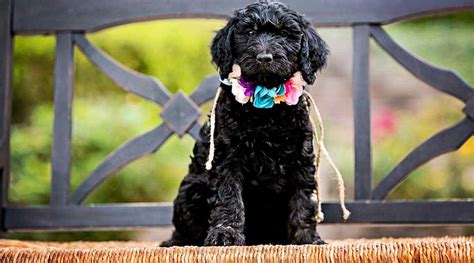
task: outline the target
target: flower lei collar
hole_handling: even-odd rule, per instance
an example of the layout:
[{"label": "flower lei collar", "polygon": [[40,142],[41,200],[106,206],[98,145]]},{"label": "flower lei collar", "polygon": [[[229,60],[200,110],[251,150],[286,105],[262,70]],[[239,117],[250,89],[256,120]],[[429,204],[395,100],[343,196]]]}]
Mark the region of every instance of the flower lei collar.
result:
[{"label": "flower lei collar", "polygon": [[306,84],[302,78],[301,72],[297,72],[287,81],[275,87],[270,88],[245,81],[241,76],[241,69],[239,65],[234,64],[232,69],[234,70],[229,74],[228,78],[220,81],[224,84],[232,87],[232,92],[238,102],[242,104],[245,104],[250,101],[254,107],[267,109],[272,107],[276,104],[284,102],[288,105],[297,105],[299,98],[303,93],[303,86]]}]

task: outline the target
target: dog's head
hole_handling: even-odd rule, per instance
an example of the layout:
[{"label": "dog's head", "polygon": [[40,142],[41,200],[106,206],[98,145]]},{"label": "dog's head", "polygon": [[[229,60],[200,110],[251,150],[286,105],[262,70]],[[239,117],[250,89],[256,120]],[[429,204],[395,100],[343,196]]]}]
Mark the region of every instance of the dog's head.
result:
[{"label": "dog's head", "polygon": [[246,81],[254,82],[261,85],[270,86],[276,85],[288,79],[297,71],[301,71],[304,79],[309,85],[315,81],[315,73],[325,65],[329,52],[325,42],[320,37],[305,18],[285,5],[278,2],[261,1],[234,12],[225,27],[218,31],[211,45],[212,60],[219,69],[221,77],[225,78],[232,70],[232,64],[239,64]]}]

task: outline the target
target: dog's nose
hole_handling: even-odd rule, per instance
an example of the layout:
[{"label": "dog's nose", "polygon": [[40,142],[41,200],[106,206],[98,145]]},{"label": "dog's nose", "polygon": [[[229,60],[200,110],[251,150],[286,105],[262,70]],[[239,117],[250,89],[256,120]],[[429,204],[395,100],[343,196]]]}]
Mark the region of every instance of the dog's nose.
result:
[{"label": "dog's nose", "polygon": [[270,62],[274,59],[273,58],[272,54],[268,53],[261,53],[257,55],[257,59],[259,62],[266,63]]}]

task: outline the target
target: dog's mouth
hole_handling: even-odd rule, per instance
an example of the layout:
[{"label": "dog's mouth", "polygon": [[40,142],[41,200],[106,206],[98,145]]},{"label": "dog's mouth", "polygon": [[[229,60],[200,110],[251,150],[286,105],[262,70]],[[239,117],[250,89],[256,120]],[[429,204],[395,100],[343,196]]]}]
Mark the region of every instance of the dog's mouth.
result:
[{"label": "dog's mouth", "polygon": [[[287,58],[286,54],[280,53],[282,52],[262,53],[257,54],[254,52],[248,52],[239,57],[236,62],[241,68],[243,78],[247,81],[259,85],[269,87],[273,87],[285,82],[298,70],[298,67],[296,61],[292,61]],[[271,59],[265,59],[265,56],[271,56]]]},{"label": "dog's mouth", "polygon": [[292,76],[285,77],[280,75],[274,74],[247,74],[243,73],[243,77],[246,81],[254,83],[254,84],[263,86],[268,87],[272,87],[277,86],[282,83],[283,83],[291,77]]},{"label": "dog's mouth", "polygon": [[291,69],[283,68],[276,66],[257,64],[250,66],[241,65],[242,71],[242,76],[246,81],[254,83],[254,84],[263,86],[270,87],[276,86],[288,80],[296,70]]}]

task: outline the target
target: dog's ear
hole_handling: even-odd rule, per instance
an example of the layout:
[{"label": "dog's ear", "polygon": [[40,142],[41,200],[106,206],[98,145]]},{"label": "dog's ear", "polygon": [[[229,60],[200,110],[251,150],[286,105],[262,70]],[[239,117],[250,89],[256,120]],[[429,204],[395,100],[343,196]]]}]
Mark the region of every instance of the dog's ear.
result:
[{"label": "dog's ear", "polygon": [[233,38],[234,26],[237,20],[235,17],[231,17],[225,27],[224,27],[217,32],[212,42],[211,47],[212,62],[216,65],[218,69],[220,74],[222,78],[227,78],[228,74],[232,71],[232,67],[234,63],[233,48],[232,49],[233,42]]},{"label": "dog's ear", "polygon": [[302,41],[301,46],[299,58],[299,67],[302,73],[304,79],[309,85],[313,84],[316,78],[315,74],[320,70],[326,65],[327,58],[329,54],[329,50],[326,43],[320,37],[312,26],[311,23],[301,16],[300,19],[300,24],[303,31]]}]

